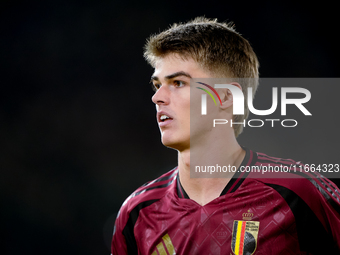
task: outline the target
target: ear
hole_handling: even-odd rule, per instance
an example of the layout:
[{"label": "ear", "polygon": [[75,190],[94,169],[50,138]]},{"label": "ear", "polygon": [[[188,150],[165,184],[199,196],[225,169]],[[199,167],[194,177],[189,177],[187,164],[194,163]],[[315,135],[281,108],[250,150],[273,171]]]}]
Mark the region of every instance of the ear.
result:
[{"label": "ear", "polygon": [[[233,96],[230,90],[228,89],[222,89],[222,94],[220,96],[222,103],[222,105],[220,105],[220,108],[224,110],[232,106],[233,104]],[[236,82],[232,82],[228,84],[230,84],[235,86],[242,90],[242,88],[240,84]]]}]

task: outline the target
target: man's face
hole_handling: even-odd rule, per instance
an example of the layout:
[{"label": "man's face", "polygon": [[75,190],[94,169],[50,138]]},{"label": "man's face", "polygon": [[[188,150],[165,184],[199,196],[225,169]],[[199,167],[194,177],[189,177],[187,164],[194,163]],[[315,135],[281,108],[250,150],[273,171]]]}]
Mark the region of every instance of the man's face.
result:
[{"label": "man's face", "polygon": [[162,143],[166,146],[176,149],[180,151],[190,148],[190,78],[207,78],[212,77],[204,70],[192,59],[184,60],[175,54],[170,54],[165,57],[158,60],[156,64],[154,73],[151,79],[155,87],[156,91],[151,100],[156,104],[157,114],[157,119],[161,133],[162,139]]}]

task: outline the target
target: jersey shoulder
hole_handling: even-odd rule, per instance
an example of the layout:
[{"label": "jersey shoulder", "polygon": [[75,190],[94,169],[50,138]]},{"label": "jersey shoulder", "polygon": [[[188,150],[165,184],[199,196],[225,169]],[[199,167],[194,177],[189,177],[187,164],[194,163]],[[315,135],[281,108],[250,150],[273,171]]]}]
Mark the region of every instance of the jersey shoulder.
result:
[{"label": "jersey shoulder", "polygon": [[139,206],[145,206],[158,200],[165,196],[171,189],[173,184],[177,177],[178,171],[177,167],[168,172],[153,180],[146,183],[134,191],[124,202],[120,210],[120,214],[122,210],[128,213],[136,207]]},{"label": "jersey shoulder", "polygon": [[[261,173],[262,177],[258,180],[277,190],[284,190],[295,193],[305,201],[314,200],[321,197],[323,201],[326,201],[333,206],[336,211],[340,213],[340,192],[338,187],[330,180],[317,171],[310,169],[300,161],[269,156],[263,153],[256,153],[257,157],[256,165],[261,166],[267,166],[266,171]],[[268,166],[272,166],[274,168],[269,168]]]},{"label": "jersey shoulder", "polygon": [[266,164],[273,164],[271,165],[279,164],[279,165],[281,164],[285,166],[292,166],[295,164],[303,164],[299,161],[297,161],[292,159],[288,159],[277,157],[270,156],[264,153],[258,152],[255,153],[257,157],[256,160],[258,165],[259,163]]},{"label": "jersey shoulder", "polygon": [[[257,153],[256,166],[267,166],[268,171],[270,166],[275,166],[279,172],[264,172],[260,177],[255,179],[256,184],[260,183],[270,191],[274,202],[280,203],[280,206],[288,206],[294,218],[299,241],[300,249],[308,253],[323,254],[339,254],[340,248],[340,192],[338,187],[330,180],[314,169],[310,168],[299,161],[288,159],[284,159],[276,157],[272,157],[262,153]],[[316,236],[318,236],[318,242],[311,242]]]},{"label": "jersey shoulder", "polygon": [[116,219],[113,234],[112,244],[111,246],[112,254],[137,254],[138,252],[137,243],[134,234],[134,228],[139,216],[140,211],[149,206],[157,202],[169,193],[173,186],[172,184],[177,178],[177,168],[176,168],[164,174],[158,178],[143,185],[136,190],[125,200],[118,213]]}]

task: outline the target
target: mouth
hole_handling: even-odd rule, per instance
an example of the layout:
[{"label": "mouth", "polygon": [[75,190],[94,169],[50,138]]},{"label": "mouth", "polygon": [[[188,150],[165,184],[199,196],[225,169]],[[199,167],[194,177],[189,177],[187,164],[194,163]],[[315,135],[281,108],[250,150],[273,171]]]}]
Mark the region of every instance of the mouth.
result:
[{"label": "mouth", "polygon": [[168,114],[164,112],[158,112],[157,115],[157,119],[160,127],[169,124],[173,121],[173,118]]}]

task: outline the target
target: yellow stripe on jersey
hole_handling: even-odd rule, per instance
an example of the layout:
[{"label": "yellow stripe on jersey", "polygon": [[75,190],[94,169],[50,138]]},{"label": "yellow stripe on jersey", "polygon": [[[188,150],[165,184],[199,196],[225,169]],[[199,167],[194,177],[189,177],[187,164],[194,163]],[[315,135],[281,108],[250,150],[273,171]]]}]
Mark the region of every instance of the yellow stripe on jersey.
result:
[{"label": "yellow stripe on jersey", "polygon": [[169,235],[167,234],[162,237],[162,238],[167,249],[170,255],[175,255],[176,253],[173,245]]},{"label": "yellow stripe on jersey", "polygon": [[167,254],[164,247],[162,242],[160,242],[156,247],[160,255],[167,255]]},{"label": "yellow stripe on jersey", "polygon": [[235,245],[235,255],[240,255],[242,254],[239,254],[239,249],[241,236],[242,224],[243,221],[238,221],[237,226],[236,242]]},{"label": "yellow stripe on jersey", "polygon": [[[167,234],[165,234],[162,238],[163,242],[161,242],[157,245],[155,250],[154,251],[151,255],[168,255],[168,254],[172,255],[176,255],[175,249],[172,243],[170,236]],[[164,246],[163,244],[164,241]],[[158,250],[158,254],[157,252]]]}]

